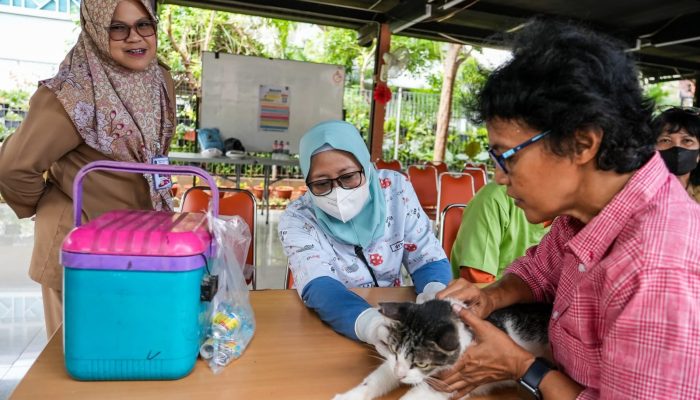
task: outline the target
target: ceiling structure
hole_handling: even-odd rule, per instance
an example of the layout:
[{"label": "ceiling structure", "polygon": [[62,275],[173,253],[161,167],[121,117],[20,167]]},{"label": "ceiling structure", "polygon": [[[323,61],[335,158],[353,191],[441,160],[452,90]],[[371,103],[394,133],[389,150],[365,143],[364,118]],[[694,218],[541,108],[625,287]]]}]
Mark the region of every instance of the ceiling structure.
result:
[{"label": "ceiling structure", "polygon": [[229,0],[164,0],[168,3],[348,28],[358,30],[359,41],[368,45],[376,34],[379,23],[388,23],[393,34],[492,47],[506,48],[503,34],[516,31],[530,18],[539,15],[556,16],[582,21],[598,30],[603,31],[624,41],[635,55],[646,78],[653,82],[700,76],[700,9],[700,1],[694,0],[535,0],[261,0],[251,1]]}]

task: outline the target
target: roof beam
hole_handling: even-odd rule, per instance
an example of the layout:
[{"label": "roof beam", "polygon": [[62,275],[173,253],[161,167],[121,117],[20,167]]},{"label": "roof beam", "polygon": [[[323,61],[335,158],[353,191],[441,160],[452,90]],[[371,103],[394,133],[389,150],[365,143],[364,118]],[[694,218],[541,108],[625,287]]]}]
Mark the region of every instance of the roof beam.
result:
[{"label": "roof beam", "polygon": [[645,64],[653,66],[669,68],[670,69],[677,69],[691,71],[700,71],[700,63],[690,61],[675,59],[671,59],[654,55],[639,53],[637,55],[637,59],[640,64]]},{"label": "roof beam", "polygon": [[232,0],[166,0],[168,3],[185,6],[225,11],[263,17],[280,18],[297,21],[350,28],[357,28],[369,21],[375,20],[379,23],[384,19],[380,13],[330,5],[292,0],[257,0],[253,2]]}]

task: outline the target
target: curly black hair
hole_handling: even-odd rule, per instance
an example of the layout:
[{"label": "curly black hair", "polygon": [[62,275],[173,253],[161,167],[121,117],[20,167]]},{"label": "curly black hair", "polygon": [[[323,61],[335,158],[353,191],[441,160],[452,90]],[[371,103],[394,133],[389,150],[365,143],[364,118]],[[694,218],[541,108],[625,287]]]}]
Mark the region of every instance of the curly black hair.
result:
[{"label": "curly black hair", "polygon": [[[683,129],[700,140],[700,116],[697,110],[686,109],[677,107],[673,107],[664,111],[655,117],[652,122],[652,129],[657,139],[665,130],[669,133],[676,133]],[[689,180],[693,186],[700,185],[700,165],[691,172]]]},{"label": "curly black hair", "polygon": [[551,131],[545,141],[547,148],[555,154],[562,156],[572,155],[575,151],[575,131],[587,129],[600,129],[603,133],[602,143],[596,157],[598,169],[624,173],[637,170],[654,155],[656,138],[650,126],[654,103],[644,98],[639,80],[640,76],[632,57],[621,42],[570,22],[535,17],[512,39],[513,58],[491,74],[479,95],[478,104],[481,120],[487,121],[497,118],[522,122],[533,129]]}]

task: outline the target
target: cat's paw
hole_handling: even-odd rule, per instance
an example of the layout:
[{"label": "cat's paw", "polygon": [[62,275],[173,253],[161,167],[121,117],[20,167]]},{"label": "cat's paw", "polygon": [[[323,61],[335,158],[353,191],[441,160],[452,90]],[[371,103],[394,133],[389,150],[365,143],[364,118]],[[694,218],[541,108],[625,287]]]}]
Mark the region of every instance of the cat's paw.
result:
[{"label": "cat's paw", "polygon": [[366,390],[361,390],[364,388],[358,387],[347,392],[334,396],[332,400],[372,400],[372,398]]}]

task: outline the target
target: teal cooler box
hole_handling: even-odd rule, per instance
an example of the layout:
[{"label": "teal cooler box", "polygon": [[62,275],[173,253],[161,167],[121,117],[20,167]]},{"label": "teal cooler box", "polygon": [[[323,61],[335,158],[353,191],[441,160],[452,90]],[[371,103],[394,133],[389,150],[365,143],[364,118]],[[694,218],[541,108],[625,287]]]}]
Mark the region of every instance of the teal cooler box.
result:
[{"label": "teal cooler box", "polygon": [[200,213],[182,213],[130,210],[111,211],[81,226],[81,179],[90,171],[98,169],[126,172],[155,172],[163,174],[197,175],[209,181],[213,194],[212,210],[215,216],[218,211],[218,192],[210,176],[198,168],[150,165],[102,161],[86,165],[77,175],[74,184],[74,212],[76,226],[65,239],[62,247],[61,260],[64,267],[64,349],[66,370],[74,378],[80,380],[162,380],[183,378],[193,369],[202,339],[206,306],[200,291],[212,246],[206,216]]}]

